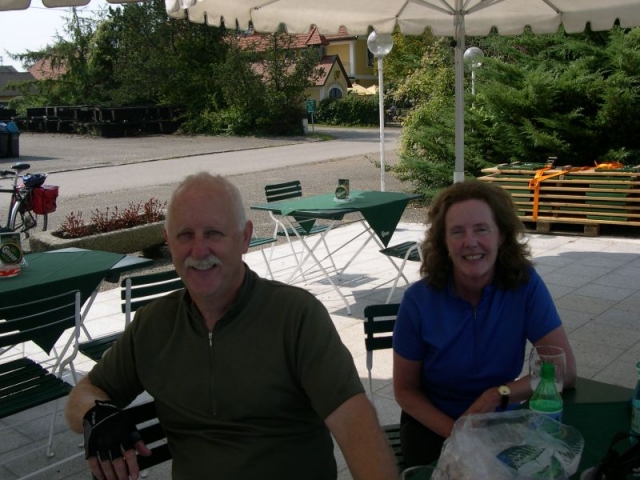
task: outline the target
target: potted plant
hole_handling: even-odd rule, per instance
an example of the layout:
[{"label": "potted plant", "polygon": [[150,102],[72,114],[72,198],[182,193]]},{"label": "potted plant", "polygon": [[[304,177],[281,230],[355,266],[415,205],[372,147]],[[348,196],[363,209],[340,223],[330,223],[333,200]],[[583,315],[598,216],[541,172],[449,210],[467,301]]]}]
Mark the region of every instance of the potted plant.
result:
[{"label": "potted plant", "polygon": [[91,223],[86,224],[81,212],[72,212],[66,216],[59,230],[40,232],[32,235],[29,239],[29,245],[32,252],[39,252],[72,247],[106,251],[117,253],[132,253],[149,249],[164,244],[164,239],[162,234],[166,202],[162,203],[154,197],[145,202],[131,203],[126,209],[108,208],[104,211],[94,210],[91,215]]}]

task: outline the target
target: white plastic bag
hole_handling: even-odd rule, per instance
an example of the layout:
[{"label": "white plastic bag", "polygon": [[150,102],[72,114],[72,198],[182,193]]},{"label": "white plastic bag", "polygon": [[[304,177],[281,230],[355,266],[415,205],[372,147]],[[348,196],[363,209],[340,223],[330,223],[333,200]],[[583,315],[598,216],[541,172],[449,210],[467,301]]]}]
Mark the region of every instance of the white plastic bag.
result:
[{"label": "white plastic bag", "polygon": [[456,421],[451,436],[445,441],[437,466],[448,474],[450,478],[458,480],[522,480],[526,479],[545,480],[557,480],[567,478],[577,471],[584,446],[584,439],[578,430],[537,413],[527,409],[472,415],[462,417]]}]

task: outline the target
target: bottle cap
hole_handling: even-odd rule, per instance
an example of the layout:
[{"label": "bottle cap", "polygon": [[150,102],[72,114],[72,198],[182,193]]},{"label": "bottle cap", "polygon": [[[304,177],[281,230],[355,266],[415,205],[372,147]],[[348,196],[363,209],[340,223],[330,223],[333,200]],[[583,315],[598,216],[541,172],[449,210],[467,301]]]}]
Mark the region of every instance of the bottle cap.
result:
[{"label": "bottle cap", "polygon": [[547,362],[542,364],[541,369],[541,377],[544,378],[554,379],[555,377],[555,366],[553,363]]}]

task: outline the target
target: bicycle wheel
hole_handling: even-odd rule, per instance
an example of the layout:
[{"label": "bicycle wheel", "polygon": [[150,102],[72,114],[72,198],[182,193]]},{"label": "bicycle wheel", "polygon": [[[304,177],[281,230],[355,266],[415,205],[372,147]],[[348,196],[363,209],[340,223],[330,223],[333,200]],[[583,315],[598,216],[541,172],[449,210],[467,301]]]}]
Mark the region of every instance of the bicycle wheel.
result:
[{"label": "bicycle wheel", "polygon": [[24,222],[24,215],[22,206],[23,202],[20,200],[14,203],[11,209],[9,221],[8,226],[11,230],[23,232]]},{"label": "bicycle wheel", "polygon": [[24,233],[27,239],[29,236],[29,230],[36,228],[39,224],[42,231],[46,230],[48,226],[48,214],[40,215],[36,214],[31,210],[27,210],[23,208],[24,204],[23,200],[15,203],[12,209],[9,226],[14,231],[19,231],[20,233]]}]

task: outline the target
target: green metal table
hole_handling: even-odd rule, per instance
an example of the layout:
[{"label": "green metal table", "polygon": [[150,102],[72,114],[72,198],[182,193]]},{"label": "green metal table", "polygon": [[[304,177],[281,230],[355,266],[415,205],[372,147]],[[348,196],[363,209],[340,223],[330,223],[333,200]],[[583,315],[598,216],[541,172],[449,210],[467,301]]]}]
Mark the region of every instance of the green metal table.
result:
[{"label": "green metal table", "polygon": [[578,377],[575,389],[568,389],[563,392],[564,407],[563,412],[563,423],[573,426],[581,432],[585,440],[585,444],[578,471],[571,478],[578,479],[583,471],[601,462],[607,453],[611,440],[617,432],[625,432],[629,431],[631,419],[630,399],[633,393],[631,389]]},{"label": "green metal table", "polygon": [[[291,276],[289,281],[293,280],[299,272],[302,273],[302,266],[310,257],[341,298],[346,306],[348,314],[351,313],[349,303],[315,254],[314,251],[326,235],[342,220],[345,215],[354,214],[356,218],[355,222],[361,222],[365,229],[338,249],[338,251],[362,235],[368,234],[366,240],[340,271],[344,272],[357,256],[372,239],[382,248],[387,246],[410,200],[421,198],[421,195],[398,192],[364,191],[351,191],[348,199],[342,200],[336,199],[334,194],[324,194],[277,202],[273,202],[251,206],[255,210],[269,211],[282,217],[286,224],[293,228],[293,224],[290,218],[297,220],[320,219],[329,221],[329,227],[311,247],[302,236],[297,236],[307,253]],[[305,224],[310,229],[313,225],[312,221]],[[337,250],[328,254],[334,255]],[[396,269],[399,268],[390,260]]]},{"label": "green metal table", "polygon": [[[44,290],[50,295],[54,295],[72,290],[80,290],[83,304],[82,315],[83,322],[104,280],[117,281],[121,273],[144,267],[153,264],[153,260],[145,258],[107,252],[72,248],[24,255],[28,266],[23,268],[20,274],[14,277],[0,279],[0,304],[5,305],[12,303],[24,303],[29,301],[37,290]],[[59,338],[51,339],[54,343],[47,347],[47,351]]]},{"label": "green metal table", "polygon": [[[633,393],[632,389],[578,377],[575,388],[563,390],[563,423],[577,429],[582,435],[585,442],[578,469],[576,473],[569,478],[573,480],[579,480],[583,471],[600,463],[607,453],[611,440],[617,432],[629,432],[631,417],[630,399]],[[521,408],[527,408],[527,402]],[[438,465],[436,460],[432,465]]]}]

